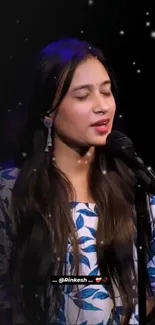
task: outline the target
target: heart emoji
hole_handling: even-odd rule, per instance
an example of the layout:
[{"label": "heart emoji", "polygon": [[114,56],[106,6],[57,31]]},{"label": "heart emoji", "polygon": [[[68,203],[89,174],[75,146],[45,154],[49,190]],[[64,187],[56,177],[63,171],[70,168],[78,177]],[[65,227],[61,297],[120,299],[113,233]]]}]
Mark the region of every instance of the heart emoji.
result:
[{"label": "heart emoji", "polygon": [[100,283],[102,281],[102,277],[97,277],[96,280],[97,283]]}]

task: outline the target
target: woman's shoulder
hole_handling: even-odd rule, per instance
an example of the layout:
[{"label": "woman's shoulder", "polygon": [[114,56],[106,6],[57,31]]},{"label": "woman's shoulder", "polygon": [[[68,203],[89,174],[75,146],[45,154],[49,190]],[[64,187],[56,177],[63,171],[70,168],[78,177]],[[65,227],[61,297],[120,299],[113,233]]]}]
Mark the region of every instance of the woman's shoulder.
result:
[{"label": "woman's shoulder", "polygon": [[9,279],[10,278],[8,274],[10,257],[14,238],[14,234],[12,228],[11,198],[12,190],[13,189],[16,179],[19,173],[20,169],[16,168],[1,168],[0,171],[0,308],[1,312],[0,313],[4,319],[4,323],[8,320],[8,324],[12,324],[12,302]]},{"label": "woman's shoulder", "polygon": [[155,195],[152,195],[152,194],[148,196],[148,206],[150,207],[151,213],[152,216],[155,221]]},{"label": "woman's shoulder", "polygon": [[3,169],[0,170],[0,219],[2,222],[2,219],[6,219],[6,217],[9,213],[11,198],[13,188],[16,180],[19,174],[20,170],[19,168],[15,167],[11,168],[7,168]]},{"label": "woman's shoulder", "polygon": [[14,186],[16,180],[20,172],[20,169],[16,167],[12,167],[14,168],[4,168],[0,170],[0,198],[4,198],[4,196],[11,192]]},{"label": "woman's shoulder", "polygon": [[3,189],[3,187],[13,188],[11,187],[14,186],[15,181],[20,172],[20,169],[16,167],[11,167],[9,168],[1,168],[0,171],[0,185],[1,185],[0,189]]},{"label": "woman's shoulder", "polygon": [[155,208],[155,195],[150,194],[152,195],[149,196],[150,200],[150,204],[152,208]]},{"label": "woman's shoulder", "polygon": [[151,226],[153,234],[154,239],[155,241],[155,195],[149,195],[148,209],[150,212],[150,218]]}]

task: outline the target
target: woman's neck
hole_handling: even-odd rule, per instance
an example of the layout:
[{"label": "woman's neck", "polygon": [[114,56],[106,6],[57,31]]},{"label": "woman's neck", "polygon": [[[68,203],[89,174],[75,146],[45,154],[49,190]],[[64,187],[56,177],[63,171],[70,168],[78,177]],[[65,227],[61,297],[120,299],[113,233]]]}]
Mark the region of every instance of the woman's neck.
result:
[{"label": "woman's neck", "polygon": [[70,179],[80,179],[82,180],[87,179],[90,169],[91,164],[94,159],[95,149],[94,147],[86,148],[72,148],[63,143],[58,137],[56,140],[55,138],[54,148],[55,148],[54,152],[54,156],[57,165],[64,174]]},{"label": "woman's neck", "polygon": [[57,139],[54,144],[54,157],[56,161],[56,163],[59,169],[64,173],[71,183],[75,190],[76,194],[76,200],[82,202],[93,202],[93,199],[89,190],[88,182],[91,164],[94,159],[95,149],[94,147],[79,149],[75,148],[71,148],[66,145],[63,143],[58,139]]}]

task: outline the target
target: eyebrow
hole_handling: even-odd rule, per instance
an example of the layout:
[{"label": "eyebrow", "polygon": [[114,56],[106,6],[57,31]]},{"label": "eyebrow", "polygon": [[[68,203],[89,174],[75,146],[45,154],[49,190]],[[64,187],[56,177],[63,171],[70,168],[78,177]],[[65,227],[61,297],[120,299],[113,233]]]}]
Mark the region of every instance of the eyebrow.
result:
[{"label": "eyebrow", "polygon": [[[95,86],[92,84],[84,84],[82,85],[74,87],[76,88],[71,89],[71,92],[74,92],[78,90],[85,89],[91,89]],[[112,85],[111,84],[111,81],[109,80],[107,80],[103,82],[99,85],[102,86],[104,86],[108,84]]]}]

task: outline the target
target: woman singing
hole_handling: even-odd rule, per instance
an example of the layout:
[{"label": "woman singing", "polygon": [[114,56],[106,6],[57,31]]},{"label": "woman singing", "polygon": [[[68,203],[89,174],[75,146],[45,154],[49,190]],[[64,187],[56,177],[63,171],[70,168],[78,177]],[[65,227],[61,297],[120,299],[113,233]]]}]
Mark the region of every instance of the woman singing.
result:
[{"label": "woman singing", "polygon": [[[114,95],[115,83],[109,70],[104,56],[101,51],[86,42],[73,39],[65,39],[53,43],[44,48],[39,55],[29,111],[28,125],[26,129],[25,144],[26,159],[20,168],[9,168],[1,170],[0,177],[0,299],[1,325],[50,325],[54,324],[63,325],[130,325],[139,324],[138,309],[137,258],[137,242],[135,197],[136,179],[134,174],[120,159],[112,157],[109,153],[106,144],[107,137],[112,131],[116,108]],[[155,324],[155,316],[153,316],[155,285],[155,228],[152,227],[153,223],[154,197],[150,196],[149,204],[146,213],[145,249],[147,258],[146,268],[147,278],[146,288],[147,292],[147,324]],[[109,279],[109,283],[93,284],[52,284],[51,279],[55,276],[104,276]]]}]

